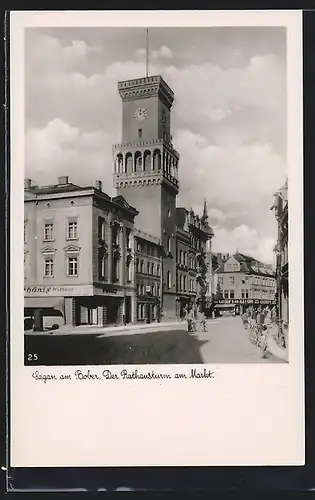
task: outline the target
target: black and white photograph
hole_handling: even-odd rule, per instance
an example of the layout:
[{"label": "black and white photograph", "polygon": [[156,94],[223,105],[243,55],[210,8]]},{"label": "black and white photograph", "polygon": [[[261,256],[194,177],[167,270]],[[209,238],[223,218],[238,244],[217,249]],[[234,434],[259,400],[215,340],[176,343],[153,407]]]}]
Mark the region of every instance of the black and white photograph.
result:
[{"label": "black and white photograph", "polygon": [[10,275],[11,459],[14,467],[52,467],[262,465],[300,465],[304,463],[303,272],[302,23],[299,11],[84,11],[47,12],[17,12],[12,17],[10,48],[11,183],[10,228]]},{"label": "black and white photograph", "polygon": [[25,122],[26,146],[24,198],[24,299],[25,363],[56,365],[68,364],[265,363],[288,363],[289,339],[288,183],[287,162],[286,28],[282,27],[221,27],[185,28],[27,28],[25,34]]}]

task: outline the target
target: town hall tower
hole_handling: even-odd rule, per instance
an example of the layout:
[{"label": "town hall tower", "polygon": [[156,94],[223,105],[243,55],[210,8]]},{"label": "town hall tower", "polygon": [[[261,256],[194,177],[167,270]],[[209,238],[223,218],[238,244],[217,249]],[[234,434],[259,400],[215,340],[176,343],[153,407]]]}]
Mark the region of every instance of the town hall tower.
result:
[{"label": "town hall tower", "polygon": [[179,155],[172,145],[171,128],[171,109],[174,99],[174,93],[160,75],[147,77],[124,81],[118,83],[118,90],[122,100],[122,143],[114,145],[114,184],[117,190],[117,194],[123,196],[131,206],[136,206],[139,213],[135,220],[136,228],[160,239],[166,256],[163,260],[164,316],[170,317],[169,312],[175,310],[176,275],[176,198],[179,189],[178,174]]}]

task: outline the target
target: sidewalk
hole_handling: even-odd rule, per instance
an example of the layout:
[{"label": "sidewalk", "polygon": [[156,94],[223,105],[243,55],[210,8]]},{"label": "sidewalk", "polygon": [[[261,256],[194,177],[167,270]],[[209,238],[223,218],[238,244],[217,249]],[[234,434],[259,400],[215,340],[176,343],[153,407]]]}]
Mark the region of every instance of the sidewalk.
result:
[{"label": "sidewalk", "polygon": [[63,335],[61,336],[70,335],[95,335],[101,338],[115,335],[130,335],[146,333],[154,331],[160,331],[182,329],[186,329],[186,322],[182,320],[183,321],[152,323],[109,326],[103,327],[95,325],[83,325],[77,326],[69,325],[65,325],[56,330],[51,330],[42,332],[24,331],[25,335],[44,336],[50,335],[56,336]]}]

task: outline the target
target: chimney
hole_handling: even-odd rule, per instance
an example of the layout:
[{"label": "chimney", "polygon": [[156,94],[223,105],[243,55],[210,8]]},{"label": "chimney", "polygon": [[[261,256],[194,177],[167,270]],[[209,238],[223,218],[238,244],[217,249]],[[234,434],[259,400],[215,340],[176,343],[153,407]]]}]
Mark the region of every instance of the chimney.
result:
[{"label": "chimney", "polygon": [[24,179],[24,189],[30,189],[32,187],[32,183],[31,179]]},{"label": "chimney", "polygon": [[98,180],[96,180],[95,183],[95,188],[101,191],[102,191],[102,181]]},{"label": "chimney", "polygon": [[69,183],[69,180],[68,176],[61,176],[59,177],[58,178],[58,185],[65,185]]}]

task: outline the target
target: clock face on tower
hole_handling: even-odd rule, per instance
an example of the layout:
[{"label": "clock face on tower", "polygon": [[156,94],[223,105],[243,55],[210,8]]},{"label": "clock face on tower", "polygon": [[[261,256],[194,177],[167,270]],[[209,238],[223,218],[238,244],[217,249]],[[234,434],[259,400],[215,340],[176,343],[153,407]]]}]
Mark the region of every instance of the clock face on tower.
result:
[{"label": "clock face on tower", "polygon": [[147,115],[147,112],[145,108],[139,108],[135,111],[134,116],[134,118],[137,120],[141,121],[145,119]]}]

